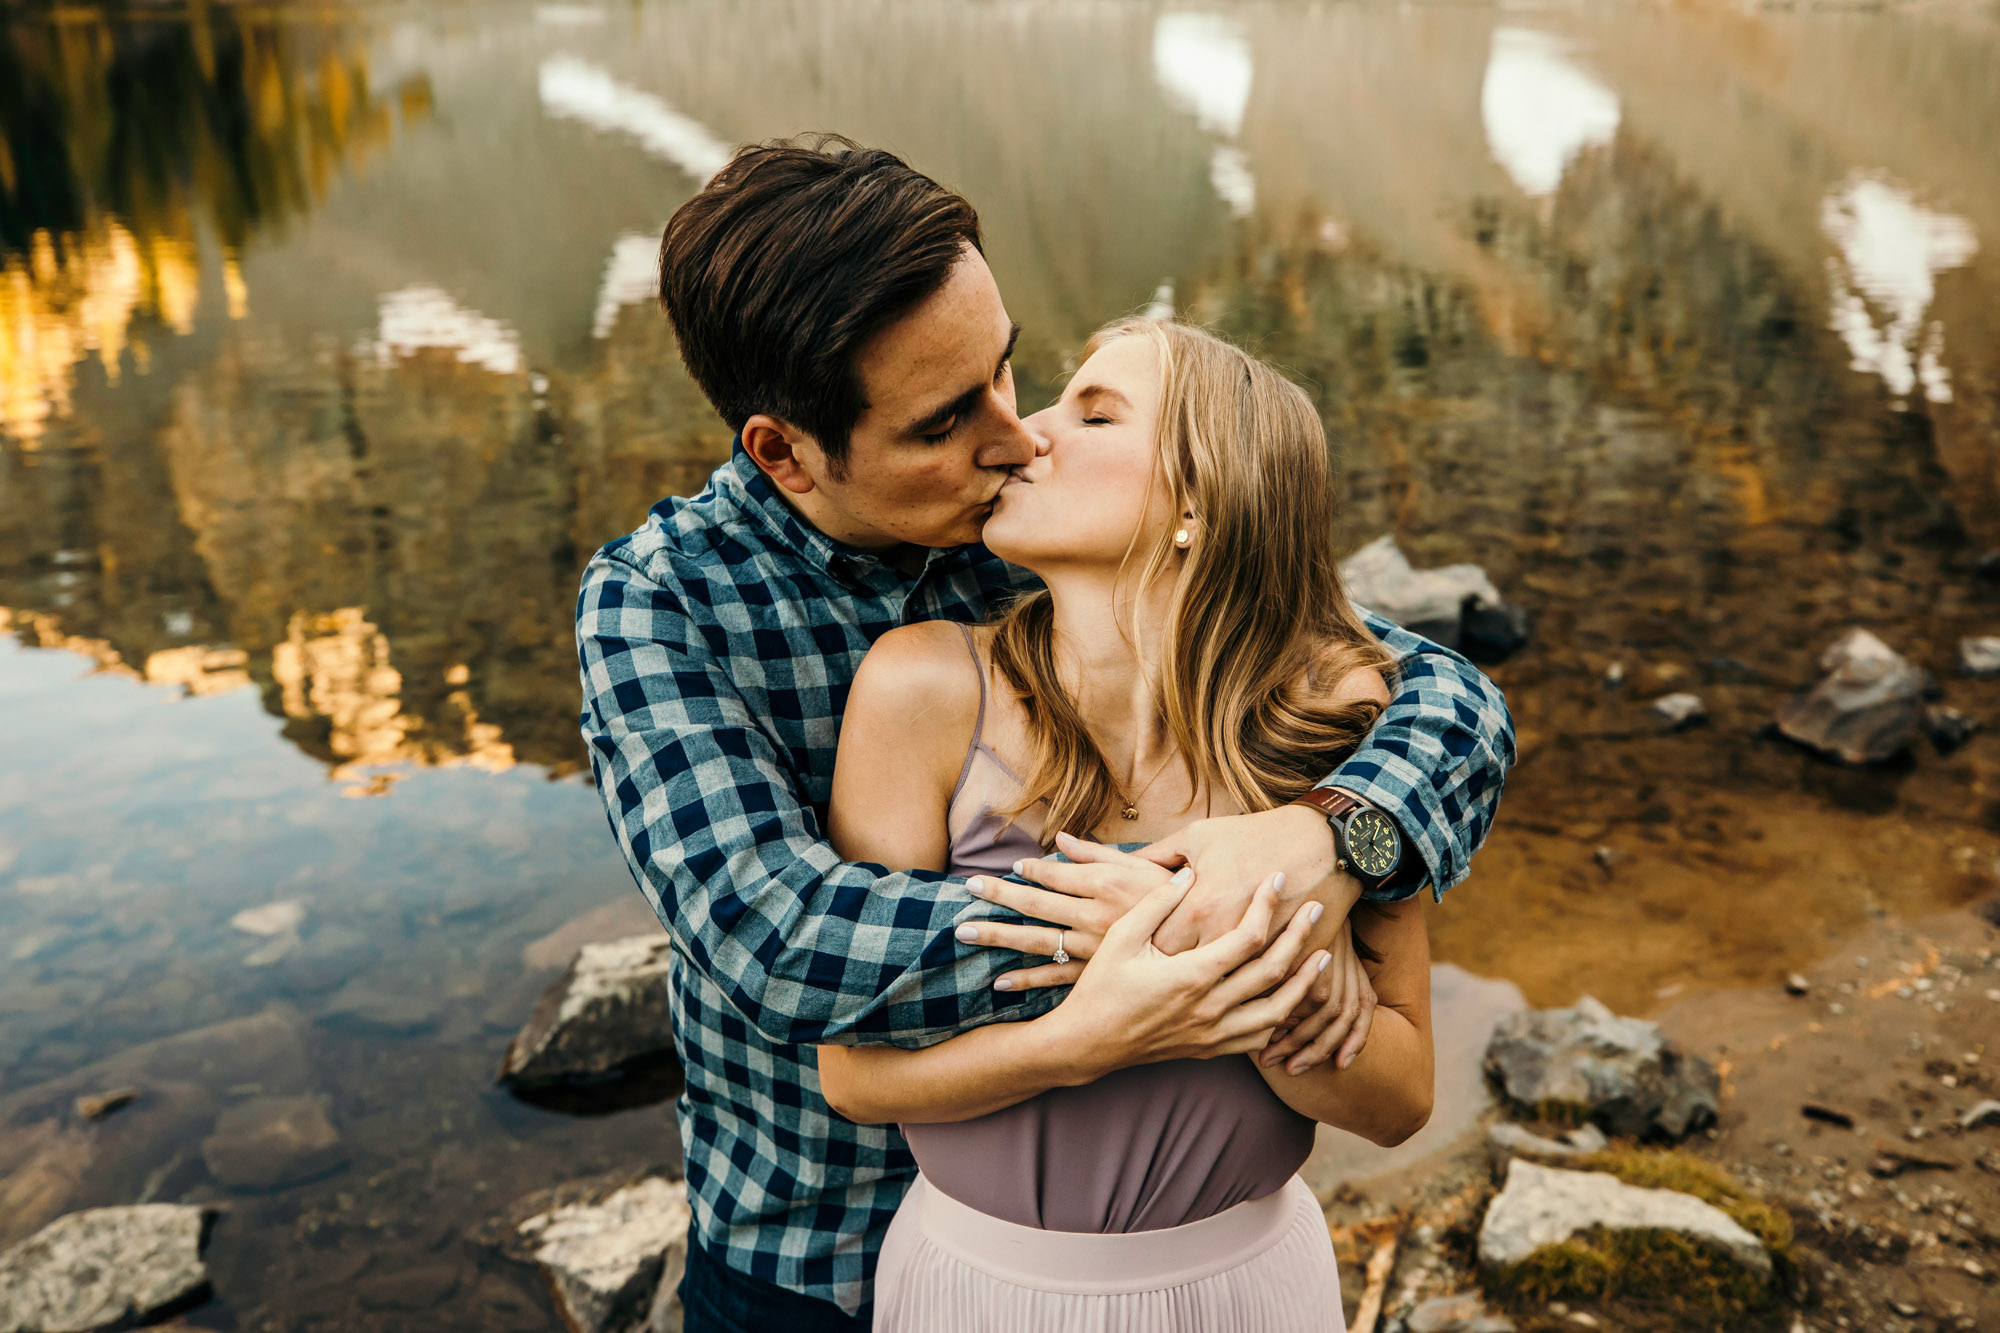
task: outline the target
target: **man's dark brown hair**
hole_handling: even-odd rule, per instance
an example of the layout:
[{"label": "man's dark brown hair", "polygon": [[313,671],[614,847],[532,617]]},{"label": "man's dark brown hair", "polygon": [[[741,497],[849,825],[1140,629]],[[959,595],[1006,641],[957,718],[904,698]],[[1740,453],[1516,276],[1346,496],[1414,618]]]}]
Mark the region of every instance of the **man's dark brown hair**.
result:
[{"label": "man's dark brown hair", "polygon": [[736,431],[755,413],[770,414],[815,437],[837,475],[843,474],[853,426],[867,407],[855,361],[866,340],[942,288],[968,247],[981,248],[978,217],[970,203],[886,152],[828,134],[743,147],[709,184],[675,211],[664,231],[660,260],[660,298],[673,324],[686,367],[725,421]]}]

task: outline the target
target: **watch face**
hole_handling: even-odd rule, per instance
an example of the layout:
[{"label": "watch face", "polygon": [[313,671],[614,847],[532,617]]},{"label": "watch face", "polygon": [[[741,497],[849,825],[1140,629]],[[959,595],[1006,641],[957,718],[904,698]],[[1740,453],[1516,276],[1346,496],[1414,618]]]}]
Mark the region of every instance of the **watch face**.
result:
[{"label": "watch face", "polygon": [[1369,877],[1379,877],[1389,874],[1400,861],[1400,832],[1387,817],[1372,809],[1363,809],[1356,812],[1344,826],[1348,858],[1356,870]]}]

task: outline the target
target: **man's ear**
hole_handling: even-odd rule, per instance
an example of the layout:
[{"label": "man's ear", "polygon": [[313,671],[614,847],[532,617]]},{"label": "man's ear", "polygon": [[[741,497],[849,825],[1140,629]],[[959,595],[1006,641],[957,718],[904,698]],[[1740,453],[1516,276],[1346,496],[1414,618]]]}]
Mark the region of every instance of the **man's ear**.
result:
[{"label": "man's ear", "polygon": [[804,495],[815,489],[816,483],[803,462],[806,455],[817,456],[819,451],[811,437],[780,419],[766,414],[756,414],[746,420],[740,433],[745,450],[755,463],[775,484],[796,495]]}]

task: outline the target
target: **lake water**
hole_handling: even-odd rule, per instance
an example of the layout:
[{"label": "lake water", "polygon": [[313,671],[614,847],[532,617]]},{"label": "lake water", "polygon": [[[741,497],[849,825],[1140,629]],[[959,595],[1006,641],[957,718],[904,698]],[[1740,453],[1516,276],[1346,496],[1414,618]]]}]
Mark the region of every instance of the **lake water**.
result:
[{"label": "lake water", "polygon": [[[647,296],[659,226],[738,142],[820,128],[893,148],[975,201],[1021,342],[1022,398],[1038,406],[1095,324],[1154,303],[1203,319],[1275,357],[1313,388],[1340,454],[1350,544],[1392,531],[1420,565],[1476,560],[1536,617],[1534,645],[1494,671],[1515,708],[1523,756],[1478,873],[1433,915],[1439,957],[1553,1003],[1589,991],[1633,1011],[1690,988],[1768,984],[1868,918],[1969,900],[2000,881],[2000,737],[1858,773],[1803,756],[1761,730],[1841,628],[1863,623],[1938,676],[1947,704],[2000,723],[2000,684],[1956,673],[1959,636],[2000,633],[2000,587],[1974,571],[2000,538],[2000,35],[1990,7],[1764,12],[1602,5],[944,3],[940,0],[206,7],[121,20],[82,7],[8,16],[0,75],[0,1246],[68,1207],[150,1198],[229,1198],[204,1326],[277,1329],[549,1326],[545,1298],[461,1237],[532,1188],[675,1156],[664,1107],[584,1120],[520,1106],[490,1086],[502,1047],[552,973],[524,965],[523,948],[587,911],[637,900],[580,766],[570,615],[581,562],[664,494],[691,492],[728,450]],[[290,1190],[229,1194],[211,1179],[200,1148],[218,1106],[259,1092],[319,1096],[344,1139],[346,1168]],[[165,1090],[89,1131],[57,1109],[137,1069]],[[1704,694],[1709,727],[1658,735],[1643,703],[1677,688]],[[257,935],[231,919],[277,902],[297,924]]]}]

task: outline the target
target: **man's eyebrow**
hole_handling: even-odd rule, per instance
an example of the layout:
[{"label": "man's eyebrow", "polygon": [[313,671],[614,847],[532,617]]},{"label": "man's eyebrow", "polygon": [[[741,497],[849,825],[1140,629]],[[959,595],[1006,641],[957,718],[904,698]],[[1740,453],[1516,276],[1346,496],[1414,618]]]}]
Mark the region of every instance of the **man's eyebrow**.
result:
[{"label": "man's eyebrow", "polygon": [[[987,384],[971,388],[905,428],[907,435],[935,434],[962,413],[968,410],[986,390]],[[1017,322],[1011,324],[1007,344],[995,367],[992,378],[997,379],[1013,354],[1022,328]]]}]

